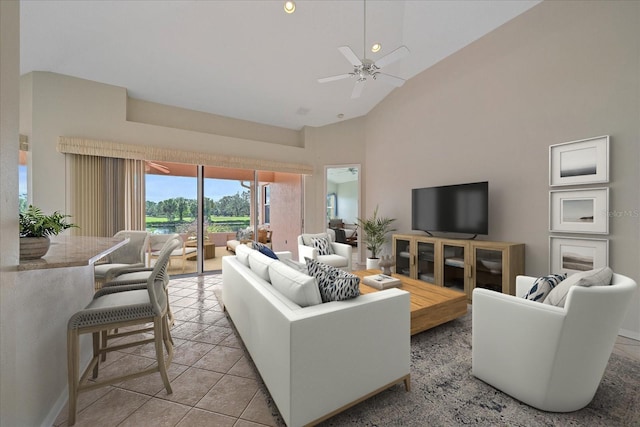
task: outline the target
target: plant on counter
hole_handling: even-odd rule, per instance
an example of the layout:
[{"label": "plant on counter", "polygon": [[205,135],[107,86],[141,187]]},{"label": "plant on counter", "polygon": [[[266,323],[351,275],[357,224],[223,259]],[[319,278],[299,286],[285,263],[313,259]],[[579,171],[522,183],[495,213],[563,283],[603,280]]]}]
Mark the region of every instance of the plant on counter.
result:
[{"label": "plant on counter", "polygon": [[70,215],[61,214],[57,211],[50,215],[46,215],[38,208],[31,205],[24,211],[19,213],[20,259],[36,259],[45,255],[48,250],[50,243],[49,236],[54,236],[67,229],[78,226],[67,221]]}]

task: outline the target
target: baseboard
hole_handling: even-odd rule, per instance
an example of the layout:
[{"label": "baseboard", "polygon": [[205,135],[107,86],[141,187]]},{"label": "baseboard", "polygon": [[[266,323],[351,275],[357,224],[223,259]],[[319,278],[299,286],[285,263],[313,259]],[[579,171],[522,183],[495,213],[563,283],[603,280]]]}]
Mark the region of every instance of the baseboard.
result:
[{"label": "baseboard", "polygon": [[624,337],[633,339],[639,341],[640,341],[640,332],[630,330],[626,329],[620,329],[619,331],[619,335]]},{"label": "baseboard", "polygon": [[68,386],[66,386],[58,398],[41,424],[42,427],[50,427],[54,425],[55,421],[60,413],[67,403],[68,399]]}]

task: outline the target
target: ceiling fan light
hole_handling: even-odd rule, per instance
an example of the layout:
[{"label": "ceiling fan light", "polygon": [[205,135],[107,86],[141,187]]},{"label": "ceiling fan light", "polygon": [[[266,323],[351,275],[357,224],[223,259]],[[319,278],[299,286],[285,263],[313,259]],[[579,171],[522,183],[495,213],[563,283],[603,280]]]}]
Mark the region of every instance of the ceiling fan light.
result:
[{"label": "ceiling fan light", "polygon": [[296,7],[295,2],[293,1],[285,1],[284,4],[284,10],[286,13],[291,14],[295,11]]},{"label": "ceiling fan light", "polygon": [[379,43],[374,43],[371,48],[371,52],[375,53],[379,52],[382,48],[381,44]]}]

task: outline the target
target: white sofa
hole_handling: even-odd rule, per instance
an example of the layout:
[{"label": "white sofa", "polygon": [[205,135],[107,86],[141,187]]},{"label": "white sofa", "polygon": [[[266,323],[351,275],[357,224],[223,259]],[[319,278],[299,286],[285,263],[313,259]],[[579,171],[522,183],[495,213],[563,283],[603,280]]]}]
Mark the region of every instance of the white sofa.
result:
[{"label": "white sofa", "polygon": [[[301,307],[276,290],[265,278],[284,271],[293,275],[301,274],[281,261],[273,259],[242,245],[237,247],[236,256],[223,257],[223,279],[222,302],[287,425],[293,427],[317,423],[403,380],[408,391],[409,386],[410,338],[410,317],[409,294],[399,289],[392,289],[360,296],[354,299]],[[281,259],[291,257],[290,253],[277,253]]]},{"label": "white sofa", "polygon": [[637,286],[632,279],[614,273],[611,286],[574,286],[569,289],[564,308],[522,298],[533,285],[535,277],[518,276],[516,280],[516,297],[480,288],[473,289],[473,299],[472,372],[474,376],[517,399],[533,407],[549,412],[571,412],[584,407],[592,400],[602,378],[624,316]]}]

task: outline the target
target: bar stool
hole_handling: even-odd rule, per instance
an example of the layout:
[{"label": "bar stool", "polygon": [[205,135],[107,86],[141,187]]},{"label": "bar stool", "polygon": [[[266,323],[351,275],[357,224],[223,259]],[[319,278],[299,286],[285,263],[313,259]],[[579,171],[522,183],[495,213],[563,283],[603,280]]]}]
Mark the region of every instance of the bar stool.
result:
[{"label": "bar stool", "polygon": [[[173,357],[173,346],[169,331],[168,320],[168,300],[162,273],[166,268],[171,253],[179,242],[175,241],[167,244],[163,249],[154,268],[142,290],[140,284],[134,285],[111,286],[98,290],[86,308],[74,314],[68,322],[67,349],[68,357],[69,416],[68,425],[75,425],[78,393],[87,391],[126,380],[140,377],[152,373],[159,372],[167,393],[172,394],[167,371]],[[110,352],[145,344],[155,342],[156,364],[141,371],[88,383],[89,374],[95,380],[98,376],[100,356]],[[119,345],[107,346],[101,338],[107,331],[142,324],[153,323],[153,327],[148,327],[111,334],[109,338],[115,338],[153,331],[153,338],[147,338]],[[79,375],[80,355],[79,336],[91,332],[93,340],[93,357],[82,375]],[[165,362],[163,343],[168,355]]]},{"label": "bar stool", "polygon": [[132,267],[144,267],[145,263],[145,255],[149,240],[149,233],[145,231],[127,230],[123,230],[116,233],[113,237],[123,239],[128,238],[129,242],[120,248],[106,256],[104,260],[98,262],[94,267],[95,289],[99,289],[106,280],[108,275],[112,274],[120,269]]}]

